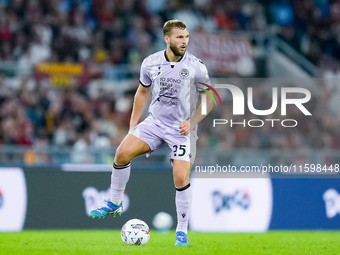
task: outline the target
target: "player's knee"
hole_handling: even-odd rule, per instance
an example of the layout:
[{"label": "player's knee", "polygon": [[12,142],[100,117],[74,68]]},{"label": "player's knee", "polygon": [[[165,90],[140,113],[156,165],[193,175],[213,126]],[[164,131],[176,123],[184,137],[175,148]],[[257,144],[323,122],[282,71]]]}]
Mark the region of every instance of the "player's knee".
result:
[{"label": "player's knee", "polygon": [[116,151],[115,158],[115,162],[113,162],[117,165],[124,165],[128,164],[131,160],[131,158],[130,158],[128,153],[127,152],[124,148],[123,146],[119,146]]},{"label": "player's knee", "polygon": [[182,187],[186,186],[189,182],[188,177],[185,173],[175,173],[174,176],[174,182],[176,187]]}]

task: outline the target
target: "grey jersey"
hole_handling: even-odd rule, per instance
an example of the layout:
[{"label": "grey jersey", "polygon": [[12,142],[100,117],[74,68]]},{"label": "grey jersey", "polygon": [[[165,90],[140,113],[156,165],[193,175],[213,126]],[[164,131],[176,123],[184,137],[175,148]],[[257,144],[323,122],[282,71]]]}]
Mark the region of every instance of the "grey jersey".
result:
[{"label": "grey jersey", "polygon": [[176,62],[169,62],[166,58],[164,50],[153,54],[144,59],[141,66],[140,79],[140,83],[146,87],[151,86],[152,96],[152,100],[148,110],[150,115],[159,120],[166,125],[175,129],[179,129],[179,126],[182,121],[187,120],[196,112],[197,102],[199,95],[199,91],[201,88],[206,89],[208,88],[201,83],[210,84],[206,66],[197,58],[190,53],[186,52],[180,61]]}]

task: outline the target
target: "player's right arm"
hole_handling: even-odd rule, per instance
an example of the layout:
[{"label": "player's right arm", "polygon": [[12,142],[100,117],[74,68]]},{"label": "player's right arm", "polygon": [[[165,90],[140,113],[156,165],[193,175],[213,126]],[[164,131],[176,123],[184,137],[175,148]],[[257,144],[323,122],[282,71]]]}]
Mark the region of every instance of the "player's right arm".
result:
[{"label": "player's right arm", "polygon": [[150,95],[151,85],[152,81],[149,76],[150,61],[149,58],[145,58],[147,59],[144,59],[141,65],[140,76],[140,80],[139,78],[140,83],[135,95],[134,99],[133,108],[130,120],[130,130],[131,130],[137,125],[142,114],[148,102]]},{"label": "player's right arm", "polygon": [[137,125],[140,118],[147,104],[150,97],[150,90],[151,86],[146,87],[140,84],[138,88],[134,97],[133,109],[132,112],[130,120],[130,130],[134,128]]}]

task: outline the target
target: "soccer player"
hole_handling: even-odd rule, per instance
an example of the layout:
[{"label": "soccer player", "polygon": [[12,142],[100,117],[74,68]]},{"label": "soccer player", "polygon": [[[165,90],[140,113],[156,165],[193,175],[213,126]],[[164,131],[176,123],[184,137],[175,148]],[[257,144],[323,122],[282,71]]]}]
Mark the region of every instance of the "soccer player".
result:
[{"label": "soccer player", "polygon": [[[172,151],[170,158],[173,168],[173,172],[176,195],[175,199],[177,216],[176,241],[175,246],[189,246],[187,234],[190,207],[191,203],[191,192],[189,180],[189,174],[196,154],[197,124],[205,117],[201,113],[202,104],[196,108],[200,90],[205,93],[202,89],[209,89],[209,78],[206,66],[197,58],[186,51],[189,40],[189,33],[184,22],[177,20],[168,20],[163,27],[164,39],[167,45],[166,50],[160,51],[145,58],[141,65],[140,78],[140,84],[136,92],[130,122],[130,129],[128,134],[117,148],[111,178],[111,200],[106,201],[106,205],[90,212],[90,216],[94,218],[102,218],[107,215],[120,216],[122,212],[122,200],[124,191],[130,175],[130,162],[134,157],[146,153],[147,157],[161,144],[165,141]],[[138,124],[140,118],[150,96],[150,90],[152,95],[152,99],[148,110],[149,114],[145,120]],[[213,100],[207,96],[207,105],[204,106],[208,112],[213,108]]]}]

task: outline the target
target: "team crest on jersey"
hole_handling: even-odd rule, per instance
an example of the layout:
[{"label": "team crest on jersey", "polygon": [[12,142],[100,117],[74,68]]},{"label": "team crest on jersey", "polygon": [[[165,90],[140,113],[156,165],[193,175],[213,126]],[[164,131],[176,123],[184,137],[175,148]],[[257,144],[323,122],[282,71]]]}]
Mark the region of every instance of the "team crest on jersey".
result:
[{"label": "team crest on jersey", "polygon": [[186,69],[181,69],[179,74],[181,74],[179,75],[183,78],[187,78],[189,75],[189,71]]}]

